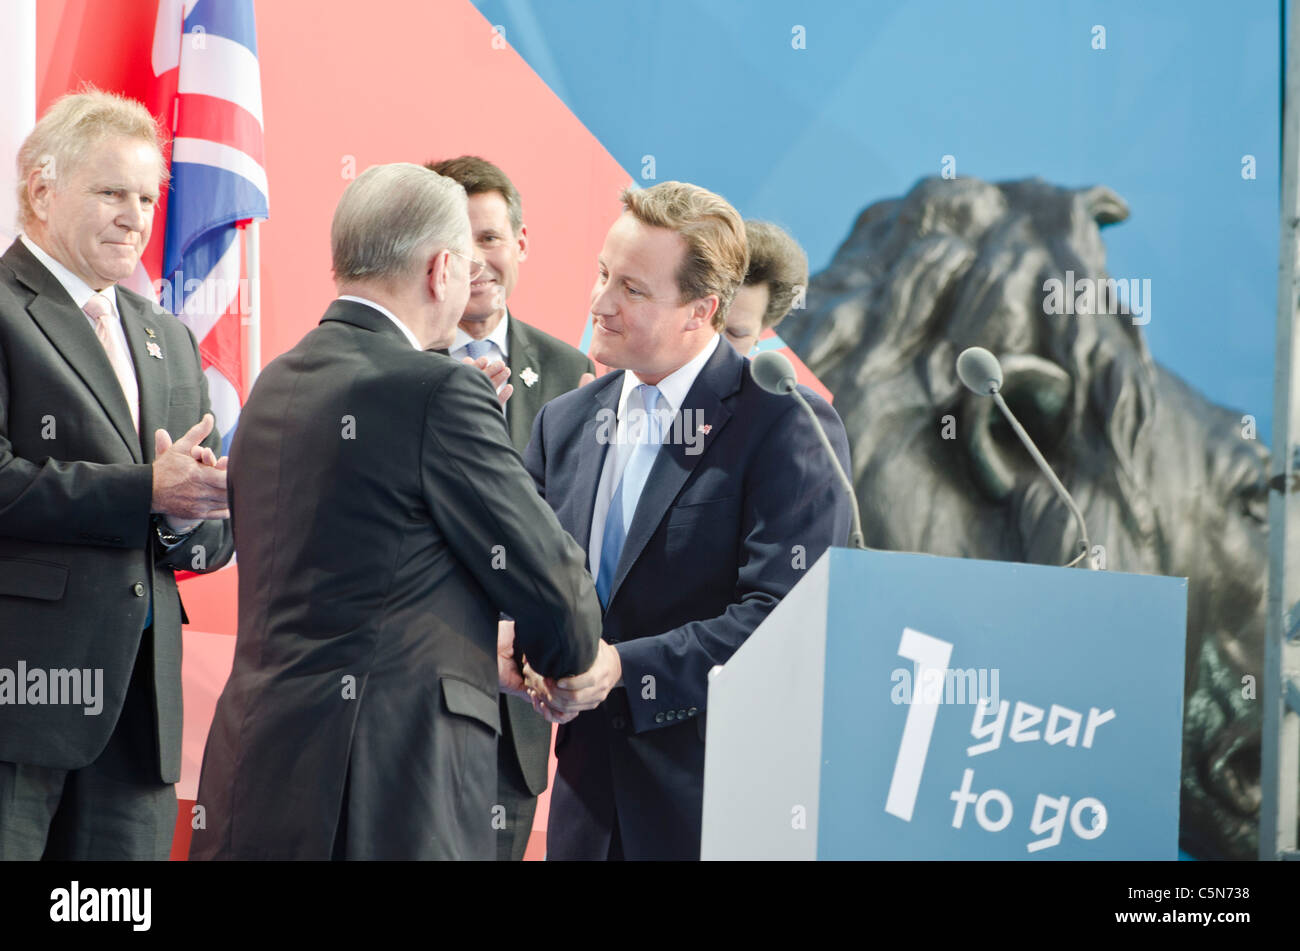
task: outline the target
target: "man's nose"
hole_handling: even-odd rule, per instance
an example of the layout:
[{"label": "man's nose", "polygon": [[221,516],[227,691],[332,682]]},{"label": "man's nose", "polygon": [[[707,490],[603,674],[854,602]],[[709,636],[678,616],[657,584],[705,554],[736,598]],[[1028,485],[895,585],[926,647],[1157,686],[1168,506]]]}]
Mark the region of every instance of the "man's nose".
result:
[{"label": "man's nose", "polygon": [[617,309],[614,303],[614,296],[608,286],[602,291],[593,290],[590,310],[593,315],[605,316],[614,314]]},{"label": "man's nose", "polygon": [[149,220],[150,212],[146,207],[139,196],[128,196],[117,218],[118,222],[128,230],[138,232],[143,231]]}]

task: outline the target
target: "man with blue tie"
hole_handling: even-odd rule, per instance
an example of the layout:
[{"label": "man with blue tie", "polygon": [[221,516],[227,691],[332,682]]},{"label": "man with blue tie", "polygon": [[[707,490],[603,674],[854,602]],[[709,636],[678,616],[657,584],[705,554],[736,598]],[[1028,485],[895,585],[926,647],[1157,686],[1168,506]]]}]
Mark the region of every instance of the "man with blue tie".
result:
[{"label": "man with blue tie", "polygon": [[[547,682],[533,697],[537,710],[562,725],[555,740],[558,763],[548,824],[548,859],[695,859],[699,858],[708,670],[729,658],[828,546],[845,543],[850,523],[850,509],[811,423],[794,402],[761,390],[749,376],[749,361],[721,342],[728,307],[744,277],[748,258],[743,220],[723,198],[694,185],[667,182],[623,193],[624,212],[610,229],[601,253],[590,307],[594,325],[590,357],[619,371],[548,403],[537,417],[524,463],[563,526],[584,546],[605,614],[596,661],[584,674]],[[824,400],[805,392],[843,465],[849,467],[847,438],[841,420]]]}]

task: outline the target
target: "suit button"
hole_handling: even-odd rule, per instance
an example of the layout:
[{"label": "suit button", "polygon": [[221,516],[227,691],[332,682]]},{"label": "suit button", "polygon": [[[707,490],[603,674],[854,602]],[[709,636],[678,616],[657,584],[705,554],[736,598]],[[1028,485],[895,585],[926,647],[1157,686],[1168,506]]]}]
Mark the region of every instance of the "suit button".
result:
[{"label": "suit button", "polygon": [[693,717],[698,714],[698,710],[695,706],[688,709],[688,716]]},{"label": "suit button", "polygon": [[616,730],[623,730],[626,725],[626,721],[624,717],[620,715],[614,715],[611,720],[611,726]]},{"label": "suit button", "polygon": [[136,597],[143,597],[145,593],[145,586],[140,582],[136,582],[131,588]]},{"label": "suit button", "polygon": [[687,715],[685,710],[680,710],[676,712],[679,719],[685,719]]},{"label": "suit button", "polygon": [[670,721],[676,719],[676,712],[672,710],[668,710],[666,714],[666,719]]},{"label": "suit button", "polygon": [[655,723],[663,723],[665,719],[665,715],[662,711],[655,714]]}]

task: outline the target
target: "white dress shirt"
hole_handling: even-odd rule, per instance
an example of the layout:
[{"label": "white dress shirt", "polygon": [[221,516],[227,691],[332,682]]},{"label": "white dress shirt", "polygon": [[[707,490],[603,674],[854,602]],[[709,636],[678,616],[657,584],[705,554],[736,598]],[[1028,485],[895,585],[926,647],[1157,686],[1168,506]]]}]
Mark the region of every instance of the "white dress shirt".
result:
[{"label": "white dress shirt", "polygon": [[[509,317],[508,309],[498,324],[493,330],[483,341],[491,346],[486,354],[490,360],[501,359],[504,363],[508,357],[508,327]],[[467,348],[470,341],[474,339],[458,325],[454,342],[449,350],[449,355],[456,360],[460,360],[470,355]],[[494,353],[491,347],[495,347]]]},{"label": "white dress shirt", "polygon": [[97,321],[84,313],[85,304],[97,293],[109,301],[111,314],[108,319],[109,331],[116,339],[118,345],[126,356],[125,366],[131,378],[130,383],[139,391],[138,379],[131,352],[122,324],[115,285],[111,285],[100,291],[95,290],[56,260],[23,233],[19,238],[27,248],[57,279],[86,318],[93,332]]},{"label": "white dress shirt", "polygon": [[385,307],[369,299],[351,295],[342,295],[337,299],[350,301],[366,305],[380,312],[397,325],[414,349],[423,351],[418,339],[407,325]]},{"label": "white dress shirt", "polygon": [[[599,569],[604,530],[612,498],[633,450],[636,446],[636,440],[627,438],[628,399],[643,382],[632,371],[624,371],[622,388],[617,410],[617,429],[612,443],[607,451],[596,495],[588,548],[589,553],[588,566],[592,577],[596,579]],[[671,412],[675,417],[704,365],[713,354],[720,341],[719,335],[715,334],[696,356],[656,384],[660,393],[659,410]],[[663,429],[663,437],[668,438],[674,428],[667,424]],[[642,497],[650,487],[648,481]]]}]

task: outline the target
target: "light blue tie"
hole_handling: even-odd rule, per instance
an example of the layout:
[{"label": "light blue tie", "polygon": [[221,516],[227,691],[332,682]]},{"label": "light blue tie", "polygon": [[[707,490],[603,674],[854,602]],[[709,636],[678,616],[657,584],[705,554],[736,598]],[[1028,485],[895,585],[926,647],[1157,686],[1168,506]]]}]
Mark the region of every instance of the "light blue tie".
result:
[{"label": "light blue tie", "polygon": [[645,412],[642,426],[633,430],[638,418],[630,413],[627,428],[630,435],[638,431],[640,437],[628,460],[622,476],[611,501],[604,528],[596,590],[602,606],[608,606],[608,597],[614,580],[629,526],[662,442],[662,425],[656,412],[660,396],[657,386],[642,384],[639,388]]},{"label": "light blue tie", "polygon": [[[472,359],[476,360],[481,356],[490,356],[491,352],[491,343],[486,340],[471,340],[466,343],[466,349],[468,356]],[[506,413],[506,408],[504,404],[500,408],[503,415]]]}]

